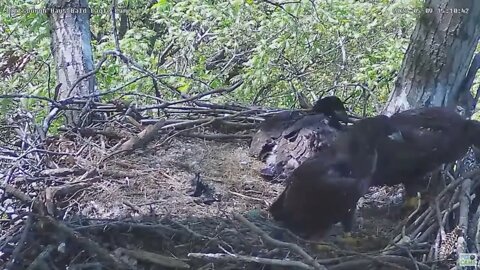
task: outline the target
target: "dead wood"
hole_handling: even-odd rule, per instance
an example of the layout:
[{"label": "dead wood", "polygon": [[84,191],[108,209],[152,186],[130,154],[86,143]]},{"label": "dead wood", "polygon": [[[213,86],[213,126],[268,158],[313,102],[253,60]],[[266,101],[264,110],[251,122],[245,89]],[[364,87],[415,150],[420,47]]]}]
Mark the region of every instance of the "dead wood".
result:
[{"label": "dead wood", "polygon": [[27,270],[49,270],[50,268],[46,261],[48,260],[51,255],[51,253],[55,250],[55,246],[53,245],[48,245],[33,261],[28,267]]},{"label": "dead wood", "polygon": [[48,216],[43,217],[39,219],[47,225],[52,226],[54,230],[58,231],[58,233],[63,234],[68,238],[74,241],[82,247],[86,251],[92,256],[96,257],[106,265],[109,267],[113,267],[113,269],[128,269],[130,268],[113,255],[109,253],[106,249],[102,248],[99,244],[92,240],[81,235],[77,232],[73,230],[65,225],[57,221],[53,218]]},{"label": "dead wood", "polygon": [[78,168],[59,168],[55,169],[46,169],[39,172],[39,176],[44,177],[64,177],[70,175],[77,175],[84,174],[86,171],[84,169]]},{"label": "dead wood", "polygon": [[149,143],[157,136],[158,132],[165,124],[165,120],[161,120],[154,124],[155,125],[148,126],[144,129],[137,135],[132,136],[130,139],[123,143],[119,146],[119,150],[117,150],[104,157],[100,162],[101,163],[105,162],[108,159],[116,155],[124,153],[128,154],[132,152],[138,148],[145,147]]},{"label": "dead wood", "polygon": [[[431,268],[426,265],[402,256],[384,255],[386,256],[379,256],[375,258],[381,262],[385,262],[390,263],[386,269],[403,269],[401,270],[410,269],[414,269],[417,267],[422,270],[427,270]],[[383,264],[378,262],[374,262],[368,259],[360,259],[358,260],[354,260],[336,265],[329,268],[329,270],[340,270],[365,269],[372,269],[377,264]]]},{"label": "dead wood", "polygon": [[144,147],[149,143],[157,136],[159,129],[163,127],[165,125],[165,121],[160,121],[151,126],[148,126],[137,135],[132,137],[127,141],[121,145],[119,151],[128,152],[130,152],[140,147]]},{"label": "dead wood", "polygon": [[178,259],[161,255],[146,251],[142,250],[128,250],[123,248],[119,248],[120,252],[124,253],[137,259],[144,261],[150,262],[150,263],[170,268],[183,269],[189,269],[190,265]]},{"label": "dead wood", "polygon": [[17,245],[13,251],[12,253],[12,257],[8,264],[7,265],[7,269],[18,269],[18,265],[22,260],[22,255],[21,257],[22,252],[26,246],[27,244],[27,238],[30,232],[31,228],[33,224],[33,219],[32,215],[29,215],[26,222],[24,228],[23,226],[23,231]]},{"label": "dead wood", "polygon": [[[1,145],[0,174],[4,180],[0,193],[0,268],[21,261],[36,269],[62,268],[68,265],[70,269],[98,269],[108,267],[117,269],[162,267],[202,269],[206,264],[216,268],[258,269],[259,264],[305,269],[367,269],[377,266],[381,269],[425,269],[435,266],[452,266],[451,257],[461,251],[471,251],[468,241],[473,238],[478,251],[480,207],[472,202],[480,175],[478,170],[455,177],[446,172],[447,185],[429,206],[420,206],[402,222],[389,220],[384,217],[386,210],[378,217],[361,214],[367,224],[365,240],[357,247],[339,244],[334,236],[326,239],[327,247],[320,251],[318,243],[306,241],[290,233],[277,237],[280,228],[265,213],[266,207],[283,190],[283,186],[266,182],[258,177],[259,161],[249,158],[246,146],[253,130],[272,110],[228,104],[214,104],[197,99],[206,95],[182,96],[169,102],[163,97],[152,97],[145,94],[127,93],[132,96],[153,100],[151,104],[127,105],[120,110],[112,103],[90,102],[95,95],[59,101],[40,99],[55,107],[44,122],[45,134],[31,133],[38,127],[27,117],[18,123],[11,120],[13,144]],[[69,109],[69,104],[88,104],[93,108],[85,113],[107,113],[107,119],[83,128],[61,129],[58,137],[48,134],[49,123],[58,113]],[[218,200],[208,206],[188,196],[189,181],[197,171],[216,188]],[[235,90],[241,83],[230,87],[213,90],[215,95]],[[149,118],[142,114],[154,109],[160,119]],[[381,246],[366,249],[367,243],[379,241]],[[153,145],[149,151],[140,151],[147,145]],[[369,240],[379,234],[386,238]],[[457,225],[463,233],[455,233]],[[108,159],[118,154],[116,161]],[[454,243],[452,252],[449,244]]]},{"label": "dead wood", "polygon": [[274,259],[262,258],[250,256],[237,255],[233,254],[215,254],[193,253],[189,253],[188,256],[190,257],[210,260],[214,260],[232,262],[250,262],[259,263],[265,265],[273,265],[287,267],[293,267],[303,269],[308,269],[310,270],[315,268],[306,264],[302,262],[286,260]]}]

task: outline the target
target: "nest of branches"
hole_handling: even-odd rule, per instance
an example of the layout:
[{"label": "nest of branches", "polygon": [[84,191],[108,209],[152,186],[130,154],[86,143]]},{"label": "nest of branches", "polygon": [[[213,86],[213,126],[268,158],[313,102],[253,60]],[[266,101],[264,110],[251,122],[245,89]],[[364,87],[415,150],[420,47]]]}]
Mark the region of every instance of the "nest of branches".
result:
[{"label": "nest of branches", "polygon": [[[188,98],[178,102],[160,103],[154,106],[137,106],[117,101],[105,104],[71,99],[71,104],[91,104],[88,112],[107,113],[108,117],[85,128],[61,129],[59,135],[51,136],[27,114],[18,113],[3,120],[0,173],[4,179],[1,187],[0,246],[0,265],[6,269],[149,269],[153,267],[179,269],[275,269],[282,267],[289,269],[424,269],[453,267],[460,252],[479,252],[478,237],[479,204],[475,198],[480,170],[474,169],[462,174],[445,170],[440,177],[445,184],[428,204],[422,204],[378,246],[369,250],[339,246],[333,241],[314,243],[299,238],[273,223],[265,210],[283,188],[280,184],[267,183],[259,178],[254,169],[262,165],[248,157],[246,143],[256,123],[268,111],[232,105],[217,105]],[[142,118],[140,112],[157,108],[165,117],[161,119]],[[44,122],[47,127],[51,121],[52,113]],[[68,109],[60,104],[56,112]],[[218,140],[228,140],[224,147]]]}]

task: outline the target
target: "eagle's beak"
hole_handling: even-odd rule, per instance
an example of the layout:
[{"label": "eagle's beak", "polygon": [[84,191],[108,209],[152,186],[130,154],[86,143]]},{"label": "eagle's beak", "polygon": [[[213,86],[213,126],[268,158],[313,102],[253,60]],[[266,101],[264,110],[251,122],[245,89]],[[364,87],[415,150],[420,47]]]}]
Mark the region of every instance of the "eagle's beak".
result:
[{"label": "eagle's beak", "polygon": [[341,110],[335,110],[334,113],[337,118],[343,122],[347,123],[350,122],[351,122],[347,113],[345,112],[347,111]]}]

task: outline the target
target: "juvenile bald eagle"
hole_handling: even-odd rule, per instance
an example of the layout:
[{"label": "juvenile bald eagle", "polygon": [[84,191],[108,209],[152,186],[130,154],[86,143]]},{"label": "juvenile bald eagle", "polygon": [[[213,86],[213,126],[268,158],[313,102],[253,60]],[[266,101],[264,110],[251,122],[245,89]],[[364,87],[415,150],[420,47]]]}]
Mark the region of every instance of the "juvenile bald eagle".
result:
[{"label": "juvenile bald eagle", "polygon": [[282,181],[288,177],[292,171],[307,159],[323,149],[334,141],[339,130],[343,130],[344,126],[340,121],[347,122],[349,121],[344,104],[337,96],[328,96],[318,100],[310,111],[306,113],[295,111],[285,111],[265,120],[260,127],[258,131],[253,137],[249,153],[266,162],[265,168],[261,170],[261,175],[270,180]]},{"label": "juvenile bald eagle", "polygon": [[360,120],[339,135],[337,140],[323,151],[302,163],[287,179],[287,185],[284,191],[270,207],[269,210],[275,220],[283,222],[289,229],[304,237],[321,236],[335,223],[342,222],[346,231],[350,231],[358,199],[366,193],[370,185],[370,179],[377,166],[377,145],[385,141],[401,139],[398,132],[391,123],[387,116],[379,116]]},{"label": "juvenile bald eagle", "polygon": [[378,168],[372,177],[372,185],[387,185],[392,186],[403,182],[408,197],[415,196],[417,191],[427,185],[427,174],[438,168],[443,164],[453,162],[464,156],[472,145],[480,147],[480,122],[472,120],[467,120],[450,108],[440,107],[428,107],[408,110],[391,115],[391,121],[401,132],[404,138],[403,142],[393,141],[386,141],[378,146]]}]

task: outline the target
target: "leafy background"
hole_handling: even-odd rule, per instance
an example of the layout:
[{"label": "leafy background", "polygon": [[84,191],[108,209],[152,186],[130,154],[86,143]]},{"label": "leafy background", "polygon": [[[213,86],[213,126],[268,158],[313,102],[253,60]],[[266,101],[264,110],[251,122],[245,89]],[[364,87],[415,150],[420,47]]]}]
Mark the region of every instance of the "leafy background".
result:
[{"label": "leafy background", "polygon": [[[121,47],[124,53],[149,70],[165,76],[160,85],[164,97],[171,98],[167,85],[187,94],[192,94],[230,85],[240,78],[244,78],[244,84],[232,94],[207,97],[216,102],[230,102],[271,107],[298,107],[296,92],[301,92],[312,102],[321,95],[335,94],[347,100],[348,105],[356,114],[367,115],[377,112],[384,104],[392,87],[415,24],[416,12],[402,12],[399,8],[419,8],[421,1],[409,0],[391,1],[387,0],[361,1],[348,0],[314,1],[255,1],[251,0],[213,1],[188,0],[184,1],[161,0],[155,3],[138,1],[118,1],[123,15],[118,15],[118,25],[123,17],[128,19],[128,30],[121,34]],[[30,9],[44,7],[44,1],[26,1],[4,0],[0,5],[1,44],[0,59],[7,53],[32,54],[33,58],[24,70],[0,81],[0,92],[5,94],[18,92],[49,96],[55,86],[55,76],[50,49],[49,27],[47,15],[36,12],[26,12]],[[95,61],[99,59],[103,51],[115,48],[108,2],[92,0],[88,2],[94,13],[90,20]],[[142,75],[116,59],[110,57],[96,77],[99,90],[105,91],[122,85]],[[126,86],[124,92],[137,92],[153,95],[153,81],[147,78]],[[174,47],[161,63],[158,59],[170,44]],[[36,101],[22,100],[27,109],[39,106]],[[2,110],[16,108],[11,102],[3,100]],[[122,93],[115,93],[105,99],[117,97]]]}]

